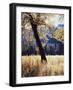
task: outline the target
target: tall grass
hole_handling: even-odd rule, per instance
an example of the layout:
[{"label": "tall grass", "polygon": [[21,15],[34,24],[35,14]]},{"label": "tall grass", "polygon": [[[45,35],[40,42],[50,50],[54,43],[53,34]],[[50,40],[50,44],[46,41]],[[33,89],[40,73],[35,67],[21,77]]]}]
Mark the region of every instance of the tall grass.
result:
[{"label": "tall grass", "polygon": [[61,56],[57,55],[59,56],[46,56],[47,60],[47,63],[41,63],[41,56],[39,55],[36,56],[34,55],[30,56],[22,56],[21,59],[21,69],[22,73],[21,71],[22,75],[20,76],[24,77],[28,77],[41,76],[53,76],[64,75],[64,56],[63,55]]}]

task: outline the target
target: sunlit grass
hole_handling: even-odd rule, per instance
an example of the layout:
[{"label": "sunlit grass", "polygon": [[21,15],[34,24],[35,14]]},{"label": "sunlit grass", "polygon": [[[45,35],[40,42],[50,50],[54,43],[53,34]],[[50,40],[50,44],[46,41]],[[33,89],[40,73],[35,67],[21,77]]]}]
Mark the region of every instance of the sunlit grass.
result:
[{"label": "sunlit grass", "polygon": [[22,73],[22,77],[27,77],[40,76],[53,76],[64,75],[64,56],[63,55],[61,56],[48,56],[50,55],[46,56],[47,60],[47,63],[46,64],[42,63],[41,62],[41,56],[39,55],[36,56],[34,55],[30,56],[22,56],[21,59],[21,63],[22,69],[21,67],[22,71],[21,69]]}]

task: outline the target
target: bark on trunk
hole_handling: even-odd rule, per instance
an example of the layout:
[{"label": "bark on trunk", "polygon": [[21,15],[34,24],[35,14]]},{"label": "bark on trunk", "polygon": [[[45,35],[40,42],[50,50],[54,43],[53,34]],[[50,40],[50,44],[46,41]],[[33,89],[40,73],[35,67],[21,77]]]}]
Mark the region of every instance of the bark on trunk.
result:
[{"label": "bark on trunk", "polygon": [[37,29],[37,25],[35,24],[31,24],[34,34],[36,41],[37,45],[38,45],[41,57],[41,62],[44,63],[42,62],[47,62],[47,61],[43,47],[42,47],[40,39],[38,35]]},{"label": "bark on trunk", "polygon": [[30,22],[32,27],[32,31],[33,30],[36,41],[37,45],[38,45],[41,57],[41,62],[43,63],[47,62],[47,61],[43,47],[42,47],[40,39],[38,35],[37,28],[37,23],[39,22],[35,23],[31,14],[27,13],[28,14],[30,18]]}]

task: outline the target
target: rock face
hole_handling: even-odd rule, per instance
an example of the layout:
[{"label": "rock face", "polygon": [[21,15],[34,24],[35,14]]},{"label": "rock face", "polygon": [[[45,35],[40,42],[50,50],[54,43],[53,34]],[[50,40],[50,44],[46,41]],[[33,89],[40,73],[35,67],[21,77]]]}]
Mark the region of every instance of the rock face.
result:
[{"label": "rock face", "polygon": [[64,41],[64,29],[58,29],[60,30],[56,30],[53,34],[53,37],[61,41]]},{"label": "rock face", "polygon": [[[45,46],[43,47],[46,55],[64,55],[64,43],[60,41],[56,40],[58,39],[48,37],[48,40]],[[36,49],[38,49],[31,41],[29,45],[27,44],[29,43],[24,43],[22,40],[22,55],[34,55],[39,54],[39,50]],[[25,41],[26,41],[26,40],[25,39]]]},{"label": "rock face", "polygon": [[45,47],[45,52],[48,56],[48,54],[51,55],[63,55],[64,53],[64,43],[55,39],[56,38],[50,38],[49,36],[48,40],[49,39]]}]

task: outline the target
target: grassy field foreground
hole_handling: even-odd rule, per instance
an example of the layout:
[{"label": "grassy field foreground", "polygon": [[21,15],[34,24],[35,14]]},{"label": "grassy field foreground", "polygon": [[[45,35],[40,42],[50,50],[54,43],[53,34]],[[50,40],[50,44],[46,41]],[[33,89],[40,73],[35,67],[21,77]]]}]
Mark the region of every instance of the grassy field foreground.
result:
[{"label": "grassy field foreground", "polygon": [[28,77],[41,76],[51,76],[64,75],[64,56],[63,55],[61,56],[47,56],[46,55],[47,61],[46,65],[45,63],[41,63],[41,56],[37,55],[38,56],[32,55],[34,56],[22,56],[21,59],[21,70],[22,68],[21,72],[22,70],[22,75],[20,76],[24,77]]}]

